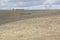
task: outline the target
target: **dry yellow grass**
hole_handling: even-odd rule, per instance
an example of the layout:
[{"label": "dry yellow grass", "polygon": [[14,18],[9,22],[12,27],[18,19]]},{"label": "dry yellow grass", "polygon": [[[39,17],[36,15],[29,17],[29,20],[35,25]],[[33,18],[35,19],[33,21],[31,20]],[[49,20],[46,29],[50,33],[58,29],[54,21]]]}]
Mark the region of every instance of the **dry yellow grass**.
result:
[{"label": "dry yellow grass", "polygon": [[47,17],[35,18],[27,19],[18,21],[5,24],[0,25],[0,40],[60,40],[60,16],[50,16],[52,17]]}]

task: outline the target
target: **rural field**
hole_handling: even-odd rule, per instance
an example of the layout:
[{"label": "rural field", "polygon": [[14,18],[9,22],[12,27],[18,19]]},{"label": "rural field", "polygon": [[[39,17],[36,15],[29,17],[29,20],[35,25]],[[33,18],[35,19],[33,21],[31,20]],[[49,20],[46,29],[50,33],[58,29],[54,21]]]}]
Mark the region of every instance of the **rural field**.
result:
[{"label": "rural field", "polygon": [[0,10],[0,40],[60,40],[60,10]]}]

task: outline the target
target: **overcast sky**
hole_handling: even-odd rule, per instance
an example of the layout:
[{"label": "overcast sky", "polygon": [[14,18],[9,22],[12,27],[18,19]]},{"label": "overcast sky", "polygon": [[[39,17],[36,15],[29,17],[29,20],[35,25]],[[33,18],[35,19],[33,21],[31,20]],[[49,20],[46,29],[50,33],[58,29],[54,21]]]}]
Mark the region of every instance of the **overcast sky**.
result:
[{"label": "overcast sky", "polygon": [[51,8],[54,9],[52,8],[59,9],[60,9],[60,0],[0,0],[0,9],[11,9],[15,8],[16,10],[16,8],[25,9],[47,9]]}]

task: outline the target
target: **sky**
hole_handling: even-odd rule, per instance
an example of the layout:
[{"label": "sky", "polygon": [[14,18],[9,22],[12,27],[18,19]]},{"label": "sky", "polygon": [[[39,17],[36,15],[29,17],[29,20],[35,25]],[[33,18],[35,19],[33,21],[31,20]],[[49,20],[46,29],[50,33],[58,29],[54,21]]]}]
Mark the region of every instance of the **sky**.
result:
[{"label": "sky", "polygon": [[0,0],[0,9],[60,9],[60,0]]}]

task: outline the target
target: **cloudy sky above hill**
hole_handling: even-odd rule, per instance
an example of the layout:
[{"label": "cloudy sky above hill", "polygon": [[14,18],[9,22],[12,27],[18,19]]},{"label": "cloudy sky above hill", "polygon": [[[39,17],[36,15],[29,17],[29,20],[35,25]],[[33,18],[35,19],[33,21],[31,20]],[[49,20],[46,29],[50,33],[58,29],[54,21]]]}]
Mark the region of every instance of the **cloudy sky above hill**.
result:
[{"label": "cloudy sky above hill", "polygon": [[50,8],[55,9],[53,8],[57,9],[60,9],[60,0],[0,0],[0,9],[15,9],[13,8],[17,9],[15,8],[26,9],[50,9],[48,8],[52,9]]}]

